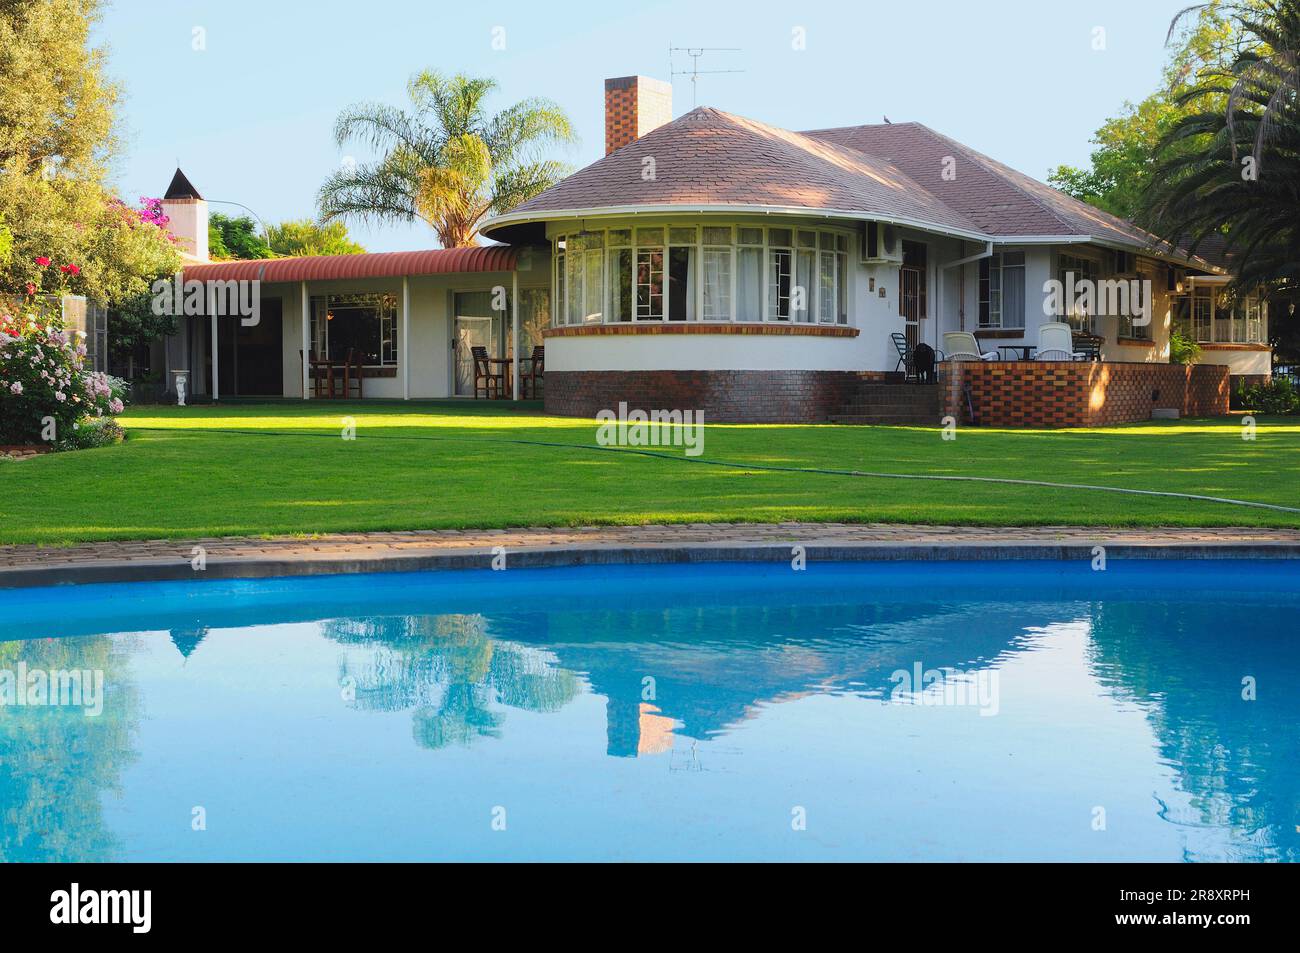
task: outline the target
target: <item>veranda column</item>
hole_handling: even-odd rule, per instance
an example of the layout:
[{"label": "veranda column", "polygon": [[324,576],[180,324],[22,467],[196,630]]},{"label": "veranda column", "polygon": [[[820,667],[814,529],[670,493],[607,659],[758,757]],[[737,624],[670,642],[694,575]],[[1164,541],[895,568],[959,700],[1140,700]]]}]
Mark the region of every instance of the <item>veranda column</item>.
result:
[{"label": "veranda column", "polygon": [[399,346],[398,359],[401,363],[403,384],[403,400],[410,400],[410,358],[411,354],[410,339],[410,317],[411,305],[409,277],[404,276],[402,282],[402,307],[401,336]]},{"label": "veranda column", "polygon": [[521,353],[520,349],[519,304],[518,272],[512,271],[512,299],[511,303],[512,317],[512,338],[514,355],[512,365],[512,394],[515,400],[520,400],[520,369]]},{"label": "veranda column", "polygon": [[303,281],[300,286],[302,323],[301,350],[302,360],[301,364],[302,376],[302,399],[308,400],[310,396],[309,384],[310,372],[310,302],[307,282]]},{"label": "veranda column", "polygon": [[211,398],[214,402],[219,401],[219,370],[218,347],[218,319],[213,306],[210,318],[211,326]]}]

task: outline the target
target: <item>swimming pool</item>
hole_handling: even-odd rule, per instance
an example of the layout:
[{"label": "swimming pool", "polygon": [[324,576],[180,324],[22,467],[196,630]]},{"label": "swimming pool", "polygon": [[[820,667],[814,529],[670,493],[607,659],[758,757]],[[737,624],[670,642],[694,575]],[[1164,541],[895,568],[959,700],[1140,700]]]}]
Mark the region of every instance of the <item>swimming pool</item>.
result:
[{"label": "swimming pool", "polygon": [[1300,569],[1294,562],[1112,562],[1106,572],[1064,563],[929,564],[708,565],[459,572],[227,582],[100,585],[0,592],[0,689],[84,671],[83,694],[8,695],[0,716],[0,860],[306,860],[571,859],[1256,861],[1300,859],[1300,652],[1295,639]]}]

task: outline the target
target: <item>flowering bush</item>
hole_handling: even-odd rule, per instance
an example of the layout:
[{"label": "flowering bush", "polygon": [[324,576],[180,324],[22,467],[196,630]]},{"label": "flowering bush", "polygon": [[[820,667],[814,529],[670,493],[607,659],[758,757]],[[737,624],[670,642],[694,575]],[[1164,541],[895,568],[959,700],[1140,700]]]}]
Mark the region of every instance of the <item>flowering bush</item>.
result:
[{"label": "flowering bush", "polygon": [[123,412],[124,387],[106,375],[84,369],[85,344],[74,340],[57,319],[38,317],[34,312],[21,319],[0,312],[0,444],[32,444],[52,441],[58,448],[78,447],[77,432],[83,423]]}]

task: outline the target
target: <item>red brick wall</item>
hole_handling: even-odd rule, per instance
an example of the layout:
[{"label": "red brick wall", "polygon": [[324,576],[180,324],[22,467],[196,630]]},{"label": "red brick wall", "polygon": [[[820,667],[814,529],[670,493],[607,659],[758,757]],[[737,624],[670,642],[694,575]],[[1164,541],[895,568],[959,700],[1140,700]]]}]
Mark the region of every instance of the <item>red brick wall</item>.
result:
[{"label": "red brick wall", "polygon": [[826,422],[832,414],[839,413],[862,380],[886,380],[885,374],[821,371],[602,371],[562,372],[546,371],[544,388],[546,412],[557,415],[593,418],[602,410],[617,410],[620,402],[626,402],[631,410],[703,410],[706,422],[733,423],[797,423]]},{"label": "red brick wall", "polygon": [[672,107],[671,86],[663,82],[636,76],[608,79],[605,83],[605,126],[606,156],[672,120]]},{"label": "red brick wall", "polygon": [[947,413],[969,423],[964,388],[969,385],[979,425],[1002,427],[1090,427],[1149,420],[1155,408],[1177,408],[1183,417],[1210,417],[1228,414],[1230,391],[1227,366],[1127,363],[966,362],[943,365],[942,372]]}]

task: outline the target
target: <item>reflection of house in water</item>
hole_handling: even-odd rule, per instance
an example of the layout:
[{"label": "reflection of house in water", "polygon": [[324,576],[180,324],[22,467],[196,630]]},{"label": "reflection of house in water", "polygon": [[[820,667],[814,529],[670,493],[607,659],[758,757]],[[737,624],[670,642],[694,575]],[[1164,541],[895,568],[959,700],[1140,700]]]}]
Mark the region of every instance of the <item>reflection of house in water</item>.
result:
[{"label": "reflection of house in water", "polygon": [[672,750],[676,723],[672,718],[664,716],[659,708],[647,702],[631,701],[611,695],[607,701],[607,753],[616,757],[635,757],[662,754]]},{"label": "reflection of house in water", "polygon": [[[867,605],[703,606],[618,614],[583,611],[554,611],[547,614],[548,648],[562,666],[587,676],[594,692],[607,696],[607,752],[614,757],[634,757],[670,749],[673,734],[704,740],[754,716],[765,705],[789,701],[814,692],[840,692],[881,698],[894,688],[889,676],[920,661],[928,668],[978,668],[1015,649],[1026,629],[1087,615],[1086,604],[873,604]],[[531,615],[493,616],[490,630],[502,637],[525,640],[534,623]],[[643,693],[647,676],[654,679],[653,702],[647,702]],[[600,633],[619,632],[618,642]]]}]

